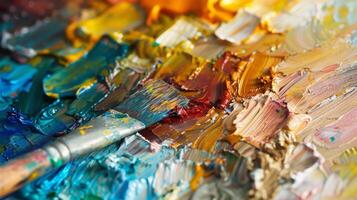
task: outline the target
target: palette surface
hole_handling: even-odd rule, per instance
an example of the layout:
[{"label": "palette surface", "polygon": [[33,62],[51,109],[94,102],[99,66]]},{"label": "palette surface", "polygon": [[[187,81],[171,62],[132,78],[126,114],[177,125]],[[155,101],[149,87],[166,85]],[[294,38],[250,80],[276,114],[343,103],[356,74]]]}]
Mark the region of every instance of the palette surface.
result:
[{"label": "palette surface", "polygon": [[78,200],[190,199],[195,200],[207,199],[342,200],[357,200],[357,0],[55,0],[2,0],[0,7],[0,199],[13,200]]}]

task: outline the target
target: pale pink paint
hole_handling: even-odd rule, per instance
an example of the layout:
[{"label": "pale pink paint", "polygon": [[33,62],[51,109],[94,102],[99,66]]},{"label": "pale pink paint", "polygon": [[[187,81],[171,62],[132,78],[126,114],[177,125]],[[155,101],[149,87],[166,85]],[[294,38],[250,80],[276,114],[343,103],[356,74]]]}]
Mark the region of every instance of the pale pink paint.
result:
[{"label": "pale pink paint", "polygon": [[357,139],[357,108],[354,108],[339,119],[333,123],[323,128],[322,128],[315,133],[314,137],[314,141],[319,144],[325,147],[330,148],[336,148],[341,147]]}]

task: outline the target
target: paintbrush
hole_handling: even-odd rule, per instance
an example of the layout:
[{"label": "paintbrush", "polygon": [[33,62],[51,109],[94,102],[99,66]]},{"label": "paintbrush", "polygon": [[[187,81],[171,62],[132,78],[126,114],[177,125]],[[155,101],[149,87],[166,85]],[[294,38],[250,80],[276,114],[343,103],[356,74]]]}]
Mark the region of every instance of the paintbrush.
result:
[{"label": "paintbrush", "polygon": [[60,167],[69,161],[97,150],[116,142],[145,128],[155,123],[168,116],[169,112],[177,106],[184,106],[188,103],[188,99],[180,95],[179,91],[162,81],[154,81],[150,80],[139,90],[131,95],[124,101],[120,105],[85,124],[69,134],[59,138],[39,149],[26,154],[17,159],[11,161],[0,167],[0,198],[18,189],[25,184],[44,174],[48,171]]}]

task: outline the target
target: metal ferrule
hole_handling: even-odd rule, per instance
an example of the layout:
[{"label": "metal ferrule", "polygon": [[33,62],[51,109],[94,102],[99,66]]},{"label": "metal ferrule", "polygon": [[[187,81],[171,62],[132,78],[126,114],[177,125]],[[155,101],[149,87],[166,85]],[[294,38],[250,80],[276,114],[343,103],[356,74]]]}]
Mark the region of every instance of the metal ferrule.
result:
[{"label": "metal ferrule", "polygon": [[81,126],[69,134],[59,138],[55,141],[44,148],[48,153],[53,161],[54,165],[60,165],[68,161],[102,148],[116,142],[145,128],[145,125],[140,121],[130,117],[126,114],[124,114],[114,110],[111,110]]}]

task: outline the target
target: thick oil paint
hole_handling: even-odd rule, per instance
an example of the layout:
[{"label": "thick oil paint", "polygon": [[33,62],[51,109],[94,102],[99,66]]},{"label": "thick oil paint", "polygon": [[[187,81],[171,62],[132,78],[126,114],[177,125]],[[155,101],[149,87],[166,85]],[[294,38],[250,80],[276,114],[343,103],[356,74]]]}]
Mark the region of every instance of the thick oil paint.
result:
[{"label": "thick oil paint", "polygon": [[353,0],[303,0],[299,1],[275,0],[201,0],[197,1],[149,0],[105,0],[75,1],[63,0],[56,2],[14,0],[0,3],[0,178],[0,195],[9,195],[8,199],[91,199],[95,200],[128,199],[243,199],[356,199],[357,169],[356,111],[357,107],[356,73],[357,3]]}]

